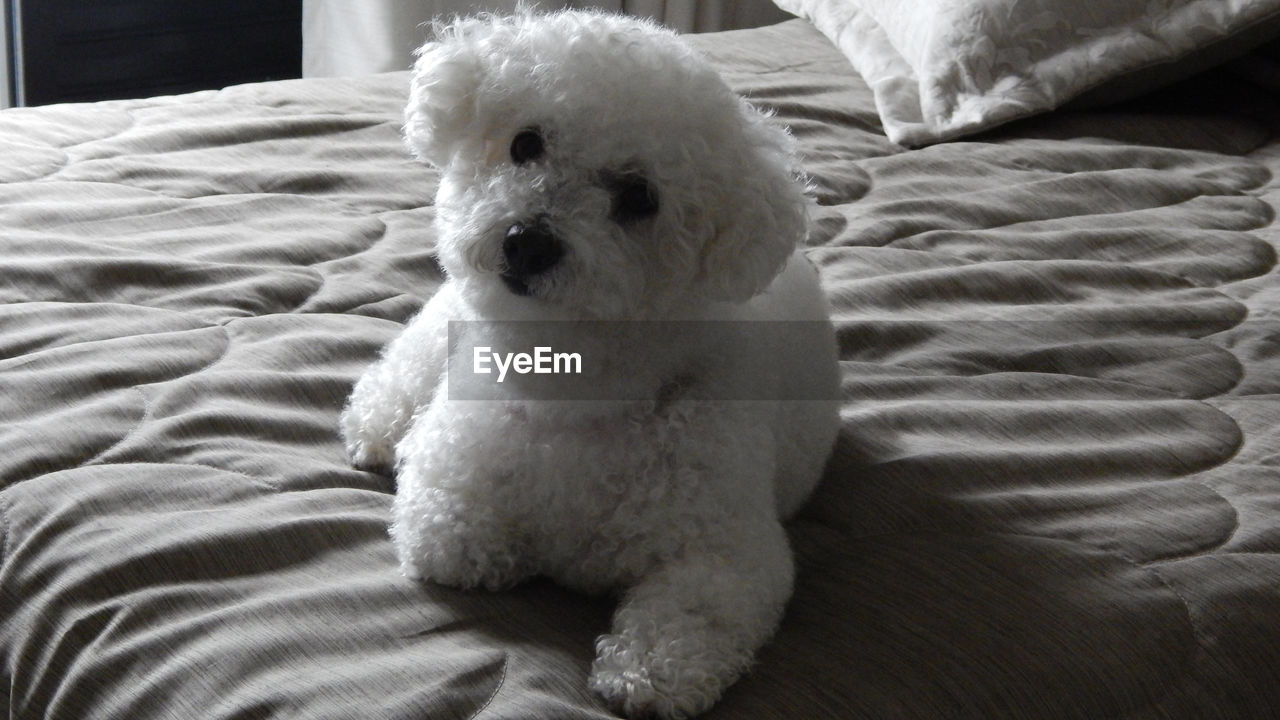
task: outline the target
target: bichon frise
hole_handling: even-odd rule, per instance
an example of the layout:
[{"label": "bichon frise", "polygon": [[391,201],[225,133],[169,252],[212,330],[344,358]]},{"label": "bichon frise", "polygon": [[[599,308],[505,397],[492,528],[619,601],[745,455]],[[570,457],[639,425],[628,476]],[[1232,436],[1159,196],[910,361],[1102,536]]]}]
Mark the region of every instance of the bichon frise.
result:
[{"label": "bichon frise", "polygon": [[398,485],[390,532],[404,571],[411,577],[461,587],[503,588],[538,574],[585,591],[619,590],[621,599],[610,632],[598,639],[589,684],[618,711],[633,717],[684,718],[707,710],[746,668],[777,626],[793,585],[793,561],[781,521],[797,510],[818,482],[838,429],[839,374],[834,336],[815,268],[796,250],[806,231],[807,206],[789,135],[738,97],[679,37],[648,22],[590,11],[456,19],[419,51],[404,128],[411,151],[442,173],[436,201],[437,253],[448,280],[355,386],[340,424],[347,448],[358,467],[395,467]]}]

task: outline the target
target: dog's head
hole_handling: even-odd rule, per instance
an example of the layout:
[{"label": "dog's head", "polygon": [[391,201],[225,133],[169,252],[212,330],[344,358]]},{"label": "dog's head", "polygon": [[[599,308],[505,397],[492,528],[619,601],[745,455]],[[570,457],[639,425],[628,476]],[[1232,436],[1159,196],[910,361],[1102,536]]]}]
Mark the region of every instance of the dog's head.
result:
[{"label": "dog's head", "polygon": [[493,307],[533,301],[570,316],[602,319],[661,317],[690,302],[713,300],[741,302],[765,289],[805,233],[806,203],[794,164],[791,137],[734,94],[711,68],[676,35],[646,22],[593,12],[570,11],[547,15],[467,18],[436,28],[436,38],[419,50],[406,115],[406,138],[415,155],[442,170],[436,210],[441,264],[473,303]]}]

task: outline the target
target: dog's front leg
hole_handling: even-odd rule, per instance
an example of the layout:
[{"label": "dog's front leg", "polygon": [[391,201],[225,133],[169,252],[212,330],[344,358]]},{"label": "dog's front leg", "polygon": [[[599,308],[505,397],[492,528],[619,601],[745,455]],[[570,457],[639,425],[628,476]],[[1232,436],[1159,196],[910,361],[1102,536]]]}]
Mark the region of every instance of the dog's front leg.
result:
[{"label": "dog's front leg", "polygon": [[592,688],[609,702],[614,710],[634,718],[688,718],[707,710],[733,681],[747,669],[756,650],[772,636],[792,589],[793,561],[784,531],[773,518],[742,528],[717,548],[691,549],[650,572],[625,593],[613,621],[612,633],[599,638],[590,681]]},{"label": "dog's front leg", "polygon": [[464,403],[465,412],[441,399],[417,415],[400,445],[401,462],[397,470],[397,491],[392,510],[391,537],[405,576],[456,587],[502,589],[525,579],[533,571],[518,517],[524,504],[519,494],[519,464],[523,448],[482,441],[504,427],[509,415],[505,405],[496,403]]},{"label": "dog's front leg", "polygon": [[354,387],[340,420],[340,428],[349,458],[356,467],[387,470],[394,465],[394,448],[406,431],[414,413],[429,403],[444,371],[448,348],[448,313],[455,296],[450,285],[446,284],[432,298],[423,309],[384,350],[380,359],[367,370]]}]

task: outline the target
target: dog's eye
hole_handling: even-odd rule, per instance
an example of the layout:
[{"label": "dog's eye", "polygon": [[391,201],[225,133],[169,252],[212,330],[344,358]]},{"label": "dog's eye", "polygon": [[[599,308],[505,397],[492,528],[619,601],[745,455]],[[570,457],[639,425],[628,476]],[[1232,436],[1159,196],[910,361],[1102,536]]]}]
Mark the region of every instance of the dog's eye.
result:
[{"label": "dog's eye", "polygon": [[536,160],[545,153],[545,145],[542,136],[536,128],[527,128],[517,133],[511,142],[510,153],[513,162],[519,165]]},{"label": "dog's eye", "polygon": [[640,177],[627,177],[618,181],[613,190],[613,215],[620,222],[635,221],[651,217],[657,213],[659,208],[659,199],[657,194],[649,183]]}]

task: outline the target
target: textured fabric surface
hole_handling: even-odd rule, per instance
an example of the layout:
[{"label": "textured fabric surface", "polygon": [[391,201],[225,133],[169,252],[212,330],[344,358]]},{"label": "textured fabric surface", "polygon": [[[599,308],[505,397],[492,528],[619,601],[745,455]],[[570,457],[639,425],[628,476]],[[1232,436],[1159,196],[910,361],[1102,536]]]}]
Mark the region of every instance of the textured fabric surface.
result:
[{"label": "textured fabric surface", "polygon": [[[1159,99],[1106,111],[1049,114],[970,141],[905,152],[882,133],[870,89],[820,32],[800,22],[695,38],[737,87],[794,129],[819,199],[810,240],[836,315],[847,394],[838,449],[816,497],[789,527],[799,566],[796,592],[778,635],[708,718],[1248,720],[1280,714],[1280,279],[1276,273],[1277,114],[1251,85],[1217,76]],[[360,80],[302,80],[160,99],[0,112],[0,697],[13,720],[123,718],[608,718],[585,686],[594,637],[606,629],[613,603],[536,582],[502,593],[456,591],[401,579],[385,531],[393,481],[348,467],[334,429],[341,403],[360,372],[440,282],[432,256],[433,172],[410,162],[397,134],[407,77],[390,75]]]},{"label": "textured fabric surface", "polygon": [[1240,54],[1280,30],[1280,0],[912,0],[776,0],[779,7],[810,20],[841,47],[872,88],[887,134],[897,142],[915,146],[968,135],[1016,119],[1055,108],[1090,90],[1098,100],[1152,88]]}]

